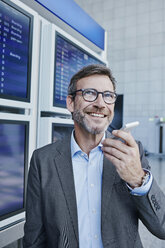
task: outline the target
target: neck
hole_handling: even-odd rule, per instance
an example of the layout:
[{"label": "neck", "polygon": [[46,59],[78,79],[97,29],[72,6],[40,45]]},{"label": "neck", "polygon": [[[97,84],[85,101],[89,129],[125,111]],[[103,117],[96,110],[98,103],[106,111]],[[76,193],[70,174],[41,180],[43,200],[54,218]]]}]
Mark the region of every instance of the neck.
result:
[{"label": "neck", "polygon": [[84,152],[89,156],[90,151],[97,146],[100,142],[104,134],[103,133],[97,134],[92,134],[88,132],[80,127],[76,127],[75,125],[75,139],[77,143],[82,150]]}]

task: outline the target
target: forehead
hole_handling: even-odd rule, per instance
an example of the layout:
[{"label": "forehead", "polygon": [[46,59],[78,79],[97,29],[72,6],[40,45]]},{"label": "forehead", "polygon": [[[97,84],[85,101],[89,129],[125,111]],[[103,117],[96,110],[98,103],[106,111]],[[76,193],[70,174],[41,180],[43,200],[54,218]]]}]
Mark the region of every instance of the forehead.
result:
[{"label": "forehead", "polygon": [[80,89],[93,88],[99,91],[104,91],[106,90],[113,91],[114,89],[113,85],[110,79],[107,75],[93,75],[86,77],[79,80],[78,79],[77,85],[77,89]]}]

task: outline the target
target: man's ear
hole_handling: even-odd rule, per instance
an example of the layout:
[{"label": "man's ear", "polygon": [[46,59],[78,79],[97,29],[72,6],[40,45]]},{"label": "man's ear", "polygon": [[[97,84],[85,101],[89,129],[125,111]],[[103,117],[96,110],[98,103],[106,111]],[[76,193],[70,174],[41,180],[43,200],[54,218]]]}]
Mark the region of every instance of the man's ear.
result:
[{"label": "man's ear", "polygon": [[74,104],[73,97],[70,95],[68,95],[66,101],[66,105],[68,110],[72,113],[74,110]]}]

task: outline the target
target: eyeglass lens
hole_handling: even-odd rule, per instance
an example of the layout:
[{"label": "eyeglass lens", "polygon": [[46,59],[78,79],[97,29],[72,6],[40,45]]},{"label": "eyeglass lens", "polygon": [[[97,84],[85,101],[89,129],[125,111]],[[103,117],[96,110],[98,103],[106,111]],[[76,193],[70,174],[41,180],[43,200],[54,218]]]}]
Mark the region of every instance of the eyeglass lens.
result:
[{"label": "eyeglass lens", "polygon": [[105,102],[108,103],[114,103],[116,101],[117,95],[114,93],[109,91],[101,92],[96,91],[98,90],[92,89],[86,89],[82,91],[82,94],[84,98],[84,100],[88,101],[92,101],[91,102],[96,100],[99,94],[102,94],[102,96]]}]

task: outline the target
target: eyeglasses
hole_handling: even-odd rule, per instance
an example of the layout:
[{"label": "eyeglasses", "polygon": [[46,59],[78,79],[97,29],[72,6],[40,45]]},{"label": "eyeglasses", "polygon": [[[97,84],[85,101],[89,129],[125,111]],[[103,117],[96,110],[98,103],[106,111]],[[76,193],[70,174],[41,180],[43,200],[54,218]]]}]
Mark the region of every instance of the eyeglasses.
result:
[{"label": "eyeglasses", "polygon": [[115,103],[115,102],[117,98],[117,94],[114,92],[108,91],[100,92],[95,89],[89,88],[85,89],[80,89],[75,91],[70,94],[74,97],[75,97],[77,92],[82,92],[83,99],[86,101],[91,102],[95,101],[98,97],[99,94],[102,94],[103,99],[106,104],[111,104]]}]

